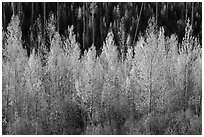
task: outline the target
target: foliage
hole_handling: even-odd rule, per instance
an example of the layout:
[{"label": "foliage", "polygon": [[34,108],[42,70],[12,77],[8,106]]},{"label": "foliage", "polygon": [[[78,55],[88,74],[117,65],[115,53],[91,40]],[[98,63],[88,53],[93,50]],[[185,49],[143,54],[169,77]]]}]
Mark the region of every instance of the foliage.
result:
[{"label": "foliage", "polygon": [[22,46],[22,42],[21,38],[22,36],[22,32],[19,25],[20,25],[20,21],[18,17],[19,16],[12,16],[11,23],[8,25],[6,35],[6,40],[5,45],[9,45],[10,46],[5,46],[5,49],[4,49],[6,53],[5,52],[6,56],[6,57],[8,61],[14,62],[19,59],[24,58],[25,58],[26,54]]},{"label": "foliage", "polygon": [[185,36],[182,43],[178,47],[178,40],[176,35],[165,37],[165,32],[163,27],[158,28],[155,23],[155,18],[150,19],[145,35],[140,35],[139,39],[134,47],[128,44],[127,51],[123,60],[120,59],[119,50],[115,42],[113,32],[109,32],[103,45],[101,56],[96,55],[96,47],[93,45],[81,56],[80,45],[76,40],[73,26],[68,28],[68,36],[64,38],[55,30],[55,17],[51,15],[47,25],[48,27],[50,50],[47,54],[46,64],[41,61],[42,56],[33,49],[29,58],[27,58],[22,47],[20,22],[17,16],[13,16],[11,21],[5,34],[5,39],[3,51],[5,58],[2,63],[2,119],[4,134],[24,134],[24,130],[29,130],[25,134],[201,134],[202,98],[202,50],[200,44],[196,38],[192,36],[192,28],[187,22]]}]

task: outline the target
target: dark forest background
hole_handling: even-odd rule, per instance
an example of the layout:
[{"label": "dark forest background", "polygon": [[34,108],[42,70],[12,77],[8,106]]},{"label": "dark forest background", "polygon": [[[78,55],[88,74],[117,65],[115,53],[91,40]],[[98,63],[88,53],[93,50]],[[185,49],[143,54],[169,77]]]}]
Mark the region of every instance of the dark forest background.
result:
[{"label": "dark forest background", "polygon": [[[19,15],[21,23],[23,45],[27,50],[29,55],[33,48],[38,44],[34,44],[36,40],[40,29],[45,43],[46,41],[46,24],[51,14],[54,14],[56,21],[56,30],[62,35],[67,36],[67,27],[73,25],[74,27],[74,32],[76,35],[76,39],[80,44],[81,51],[87,50],[93,43],[96,47],[97,52],[99,52],[110,29],[113,31],[116,45],[126,47],[127,37],[130,45],[134,46],[134,45],[139,35],[143,35],[148,24],[148,21],[153,15],[156,19],[156,23],[158,27],[164,26],[165,36],[169,36],[175,33],[178,37],[178,41],[181,42],[185,33],[185,26],[188,19],[189,19],[192,26],[192,35],[198,37],[201,44],[202,32],[202,2],[196,2],[191,3],[187,2],[139,2],[125,2],[127,3],[119,2],[84,2],[86,3],[78,2],[30,2],[3,2],[3,12],[2,20],[3,30],[6,31],[7,26],[11,19],[12,14]],[[48,48],[49,50],[49,44],[46,44]]]}]

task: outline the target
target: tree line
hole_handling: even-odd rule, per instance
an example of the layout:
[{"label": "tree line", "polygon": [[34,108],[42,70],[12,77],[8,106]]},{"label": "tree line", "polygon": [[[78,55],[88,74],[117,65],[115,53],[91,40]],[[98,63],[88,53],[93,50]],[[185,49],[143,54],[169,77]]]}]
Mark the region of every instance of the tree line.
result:
[{"label": "tree line", "polygon": [[36,20],[39,19],[41,23],[41,29],[44,40],[46,37],[46,24],[49,17],[50,13],[54,13],[56,21],[56,30],[62,35],[66,35],[68,26],[74,25],[74,32],[76,35],[76,40],[80,43],[80,47],[82,51],[87,50],[93,43],[96,47],[96,50],[100,50],[110,29],[113,31],[116,44],[119,48],[127,46],[127,38],[130,45],[134,45],[139,35],[143,35],[147,26],[148,26],[148,21],[150,17],[155,16],[156,20],[157,27],[163,26],[165,30],[165,35],[169,36],[173,33],[177,34],[179,42],[181,42],[184,36],[185,32],[185,26],[188,18],[193,28],[193,36],[199,37],[201,43],[202,31],[202,2],[157,2],[125,2],[77,2],[4,2],[2,15],[3,21],[3,30],[6,30],[7,25],[10,21],[12,15],[19,15],[21,22],[22,33],[22,37],[24,42],[24,46],[29,52],[31,48],[35,47],[32,43],[36,27],[34,25]]}]

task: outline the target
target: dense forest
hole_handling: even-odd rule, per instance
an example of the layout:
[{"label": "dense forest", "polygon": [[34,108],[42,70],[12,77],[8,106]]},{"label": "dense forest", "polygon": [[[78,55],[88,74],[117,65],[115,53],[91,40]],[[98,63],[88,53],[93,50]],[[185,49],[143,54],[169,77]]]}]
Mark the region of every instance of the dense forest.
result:
[{"label": "dense forest", "polygon": [[110,3],[101,2],[95,3],[49,3],[45,2],[41,3],[30,2],[24,3],[3,3],[2,22],[2,125],[2,135],[123,135],[202,135],[202,36],[202,3],[155,3]]},{"label": "dense forest", "polygon": [[[96,47],[96,50],[99,52],[110,29],[113,31],[115,41],[118,47],[126,47],[125,41],[129,38],[129,44],[134,45],[137,40],[139,35],[144,35],[150,17],[154,16],[156,19],[156,23],[158,27],[164,26],[165,32],[165,36],[169,36],[172,34],[177,34],[179,42],[181,42],[185,33],[185,25],[188,19],[189,19],[193,29],[193,36],[198,37],[201,43],[202,33],[202,4],[198,2],[193,3],[183,2],[167,3],[169,2],[143,2],[145,3],[137,2],[125,2],[127,3],[119,2],[100,2],[92,3],[88,2],[84,3],[76,2],[62,3],[64,2],[54,3],[24,2],[14,3],[3,3],[3,13],[2,20],[3,30],[5,30],[13,14],[18,15],[21,21],[20,25],[22,29],[22,36],[24,48],[28,49],[28,56],[33,47],[36,47],[37,34],[39,29],[43,32],[43,37],[46,37],[46,23],[52,13],[54,14],[56,29],[61,35],[67,35],[68,26],[74,25],[74,32],[76,35],[76,40],[81,44],[80,49],[83,51],[88,49],[93,43]],[[47,43],[47,47],[49,48],[49,43]]]}]

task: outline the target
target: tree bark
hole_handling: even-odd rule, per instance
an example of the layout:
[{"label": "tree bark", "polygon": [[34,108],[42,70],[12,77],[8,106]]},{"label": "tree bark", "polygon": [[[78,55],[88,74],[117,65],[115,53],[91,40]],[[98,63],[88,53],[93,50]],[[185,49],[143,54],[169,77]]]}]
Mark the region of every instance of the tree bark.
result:
[{"label": "tree bark", "polygon": [[44,15],[44,22],[43,33],[43,37],[44,38],[43,42],[45,46],[45,42],[46,30],[46,2],[43,3],[43,7],[44,13],[43,11]]},{"label": "tree bark", "polygon": [[[88,35],[89,37],[89,33],[88,20],[88,16],[89,18],[88,14],[88,10],[86,9],[88,9],[87,2],[86,3],[85,9],[87,10],[85,10],[86,14],[86,37],[85,35],[86,39],[86,44],[88,44],[88,37],[89,39]],[[85,48],[86,48],[86,47],[85,46]]]},{"label": "tree bark", "polygon": [[141,6],[139,18],[137,24],[136,31],[134,37],[133,44],[135,44],[137,33],[139,24],[142,11],[143,7],[143,1]]},{"label": "tree bark", "polygon": [[156,2],[156,24],[158,27],[158,2]]},{"label": "tree bark", "polygon": [[85,48],[85,43],[86,29],[86,14],[85,3],[83,3],[83,51]]},{"label": "tree bark", "polygon": [[194,2],[192,2],[192,9],[191,20],[191,24],[193,28],[194,18]]},{"label": "tree bark", "polygon": [[94,21],[95,7],[95,3],[91,3],[93,4],[93,5],[92,9],[93,7],[92,12],[92,28],[93,26],[92,36],[93,38],[92,37],[93,41],[92,43],[94,46],[94,37],[95,39],[94,34]]},{"label": "tree bark", "polygon": [[5,4],[7,3],[2,3],[3,8],[2,13],[3,11],[2,15],[3,13],[3,29],[7,28],[6,27],[6,21],[5,8]]},{"label": "tree bark", "polygon": [[60,4],[61,3],[57,2],[57,32],[59,32],[60,22]]},{"label": "tree bark", "polygon": [[15,2],[13,2],[11,3],[13,14],[14,16],[15,14]]},{"label": "tree bark", "polygon": [[185,23],[187,23],[187,18],[188,14],[187,16],[188,12],[188,8],[187,10],[188,6],[187,8],[187,2],[185,2],[185,11],[186,9],[185,14]]},{"label": "tree bark", "polygon": [[17,13],[20,18],[21,12],[21,2],[18,2],[17,5]]},{"label": "tree bark", "polygon": [[74,12],[75,9],[74,2],[72,2],[71,7],[71,11],[72,21],[72,25],[75,25],[74,16],[75,15]]},{"label": "tree bark", "polygon": [[34,15],[34,3],[32,1],[32,5],[31,18],[31,27],[33,25]]},{"label": "tree bark", "polygon": [[102,3],[99,4],[100,8],[100,12],[101,10],[100,15],[100,29],[101,35],[101,39],[103,42],[103,38],[102,25],[102,17],[103,19],[102,14]]},{"label": "tree bark", "polygon": [[[31,49],[30,47],[30,53],[32,53],[32,51],[31,51],[34,45],[33,42],[34,41],[33,38],[33,22],[34,18],[33,20],[34,14],[34,4],[32,1],[32,7],[31,11],[32,9],[31,14],[31,26],[30,35],[30,39],[31,47],[30,45]],[[37,46],[37,48],[38,48],[38,47]]]}]

